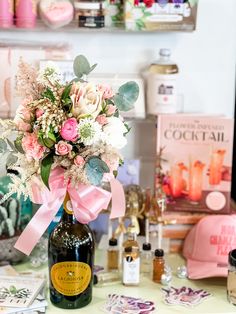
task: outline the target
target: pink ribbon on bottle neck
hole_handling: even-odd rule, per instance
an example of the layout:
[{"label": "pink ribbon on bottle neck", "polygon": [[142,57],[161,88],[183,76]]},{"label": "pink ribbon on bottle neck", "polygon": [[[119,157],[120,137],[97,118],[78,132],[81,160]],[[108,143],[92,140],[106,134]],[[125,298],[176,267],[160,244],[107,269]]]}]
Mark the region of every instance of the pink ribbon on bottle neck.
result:
[{"label": "pink ribbon on bottle neck", "polygon": [[52,170],[49,181],[50,190],[43,186],[39,179],[32,182],[33,203],[43,204],[37,211],[21,234],[14,246],[17,249],[27,255],[29,255],[54,218],[64,200],[66,193],[69,194],[74,215],[80,223],[85,224],[97,218],[98,215],[102,210],[107,208],[112,197],[112,207],[110,217],[110,219],[116,218],[124,216],[125,210],[125,198],[123,188],[120,182],[113,178],[110,181],[111,189],[111,193],[101,188],[95,186],[79,184],[76,187],[72,186],[70,182],[65,180],[64,175],[64,170],[58,167]]}]

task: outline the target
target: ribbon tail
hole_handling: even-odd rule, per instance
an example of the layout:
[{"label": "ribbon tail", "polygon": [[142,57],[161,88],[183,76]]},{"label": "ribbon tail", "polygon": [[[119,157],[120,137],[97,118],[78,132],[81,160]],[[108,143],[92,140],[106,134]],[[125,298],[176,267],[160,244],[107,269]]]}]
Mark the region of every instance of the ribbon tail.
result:
[{"label": "ribbon tail", "polygon": [[49,203],[42,205],[30,221],[24,230],[13,247],[22,252],[27,255],[29,255],[51,222],[55,216],[59,209],[63,201],[63,197],[60,197]]},{"label": "ribbon tail", "polygon": [[125,197],[124,190],[122,185],[118,180],[113,178],[113,179],[110,180],[111,191],[112,195],[112,206],[111,210],[110,219],[112,219],[122,217],[125,215],[125,208],[126,210],[125,201]]}]

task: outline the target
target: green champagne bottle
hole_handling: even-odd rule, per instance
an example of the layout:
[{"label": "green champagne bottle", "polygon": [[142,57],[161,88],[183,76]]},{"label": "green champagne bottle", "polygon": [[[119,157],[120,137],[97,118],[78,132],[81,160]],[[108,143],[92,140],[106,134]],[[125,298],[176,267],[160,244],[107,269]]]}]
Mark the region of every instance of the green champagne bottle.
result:
[{"label": "green champagne bottle", "polygon": [[82,224],[77,221],[70,209],[70,200],[68,194],[67,194],[64,201],[64,209],[62,217],[59,223],[52,232],[49,238],[48,252],[50,287],[50,297],[51,301],[55,306],[66,309],[75,309],[83,307],[90,303],[92,299],[93,271],[94,254],[95,244],[93,234],[88,225]]}]

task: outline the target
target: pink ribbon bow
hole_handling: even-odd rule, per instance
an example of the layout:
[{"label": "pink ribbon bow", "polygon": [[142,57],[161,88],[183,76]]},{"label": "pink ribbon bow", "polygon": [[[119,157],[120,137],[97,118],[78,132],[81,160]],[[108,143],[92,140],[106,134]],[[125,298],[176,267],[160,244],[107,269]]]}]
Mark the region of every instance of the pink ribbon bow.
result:
[{"label": "pink ribbon bow", "polygon": [[74,188],[70,183],[65,181],[63,169],[58,167],[54,169],[51,173],[49,181],[50,191],[46,187],[42,187],[40,180],[33,180],[32,187],[33,201],[34,203],[43,204],[37,211],[20,236],[14,246],[17,249],[27,255],[29,255],[55,216],[64,200],[67,191],[69,194],[72,206],[73,212],[76,218],[80,223],[85,224],[97,218],[102,209],[106,209],[112,197],[112,207],[110,217],[110,219],[116,218],[124,216],[125,210],[125,200],[123,188],[119,181],[114,178],[110,180],[111,189],[111,193],[101,188],[95,186],[79,184]]}]

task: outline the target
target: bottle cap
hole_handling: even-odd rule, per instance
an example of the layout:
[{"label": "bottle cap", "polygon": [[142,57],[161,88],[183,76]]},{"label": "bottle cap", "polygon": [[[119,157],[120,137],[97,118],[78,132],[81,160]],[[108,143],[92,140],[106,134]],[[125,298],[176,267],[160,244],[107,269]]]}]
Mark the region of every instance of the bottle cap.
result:
[{"label": "bottle cap", "polygon": [[125,247],[125,250],[123,250],[127,253],[131,253],[132,251],[132,247]]},{"label": "bottle cap", "polygon": [[160,53],[159,51],[160,56],[166,57],[170,57],[171,55],[171,50],[167,48],[164,48],[160,49]]},{"label": "bottle cap", "polygon": [[228,257],[228,261],[230,265],[236,267],[236,249],[235,249],[231,251],[230,250]]},{"label": "bottle cap", "polygon": [[93,277],[93,283],[95,286],[98,282],[98,278],[96,274],[94,274]]},{"label": "bottle cap", "polygon": [[145,251],[150,251],[151,249],[151,244],[149,243],[143,243],[142,249]]},{"label": "bottle cap", "polygon": [[163,257],[164,255],[164,251],[161,249],[156,249],[154,255],[157,257]]},{"label": "bottle cap", "polygon": [[112,238],[110,239],[109,240],[109,245],[112,246],[116,246],[118,243],[116,238]]}]

